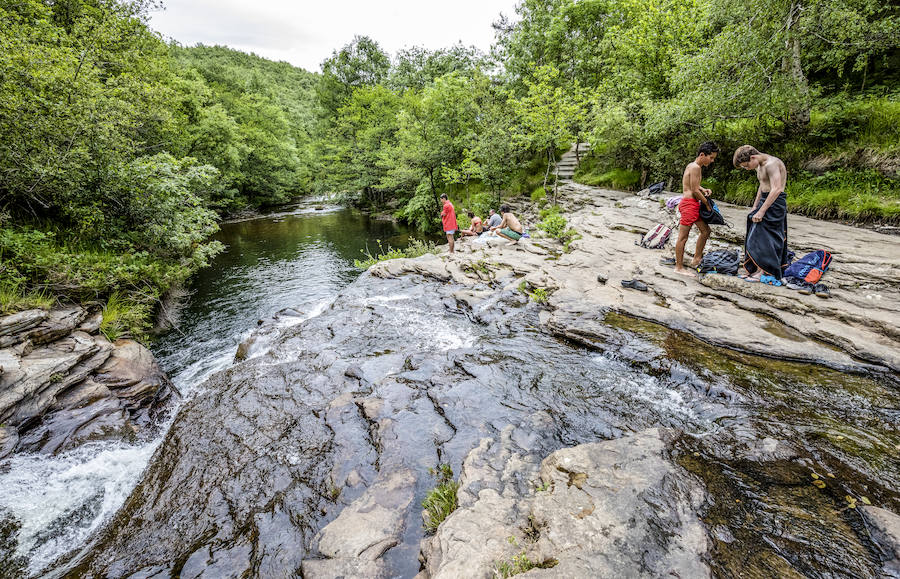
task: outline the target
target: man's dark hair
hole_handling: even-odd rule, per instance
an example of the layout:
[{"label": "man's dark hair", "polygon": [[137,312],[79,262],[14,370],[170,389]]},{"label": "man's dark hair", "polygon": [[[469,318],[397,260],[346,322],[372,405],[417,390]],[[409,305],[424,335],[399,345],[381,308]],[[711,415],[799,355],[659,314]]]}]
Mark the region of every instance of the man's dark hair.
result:
[{"label": "man's dark hair", "polygon": [[506,213],[510,212],[510,208],[507,204],[503,204],[500,208],[500,213]]},{"label": "man's dark hair", "polygon": [[467,214],[470,219],[474,217],[474,215],[473,211],[469,210],[468,212],[467,210]]},{"label": "man's dark hair", "polygon": [[443,193],[440,196],[441,199],[448,199],[448,198],[447,194]]},{"label": "man's dark hair", "polygon": [[698,148],[698,155],[703,154],[708,156],[714,153],[719,153],[720,149],[716,143],[712,141],[708,141],[701,144]]},{"label": "man's dark hair", "polygon": [[733,159],[733,165],[738,168],[743,163],[749,162],[751,156],[758,155],[760,154],[756,148],[750,145],[743,145],[736,150]]}]

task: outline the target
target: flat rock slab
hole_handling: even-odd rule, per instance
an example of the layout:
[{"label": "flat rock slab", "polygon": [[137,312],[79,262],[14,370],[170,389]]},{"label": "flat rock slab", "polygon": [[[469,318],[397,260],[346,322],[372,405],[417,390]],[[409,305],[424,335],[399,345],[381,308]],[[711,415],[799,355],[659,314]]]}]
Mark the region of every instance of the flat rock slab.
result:
[{"label": "flat rock slab", "polygon": [[317,538],[318,550],[327,557],[334,559],[373,561],[377,559],[388,549],[398,543],[406,513],[413,499],[416,479],[414,473],[408,470],[399,470],[373,485],[359,498],[341,511],[340,515],[320,531]]},{"label": "flat rock slab", "polygon": [[[500,272],[512,272],[520,278],[508,280],[507,287],[515,289],[523,280],[550,293],[549,305],[555,316],[543,318],[555,333],[566,336],[592,333],[588,310],[601,324],[606,313],[615,312],[690,333],[708,343],[763,356],[818,363],[839,369],[856,371],[881,370],[900,372],[900,253],[896,249],[896,237],[868,230],[791,215],[788,219],[790,245],[799,257],[809,250],[826,249],[834,254],[833,264],[821,281],[831,288],[830,300],[760,283],[747,283],[734,276],[683,277],[659,260],[672,255],[673,238],[665,251],[643,249],[634,242],[655,223],[671,223],[675,215],[660,207],[659,199],[589,187],[569,182],[559,186],[559,201],[570,224],[583,236],[570,244],[571,253],[563,253],[558,241],[537,237],[512,246],[490,246],[465,238],[458,241],[454,255],[443,254],[381,262],[370,269],[379,278],[415,274],[476,288],[497,279]],[[741,251],[746,209],[719,202],[724,215],[737,227],[715,227],[707,251],[723,248]],[[649,285],[647,292],[622,287],[619,281],[638,279]],[[552,246],[561,253],[558,257],[532,252],[532,245]],[[539,217],[526,210],[521,217],[531,230]],[[475,302],[479,296],[458,292],[462,302]]]},{"label": "flat rock slab", "polygon": [[704,560],[709,547],[706,530],[695,514],[706,497],[698,482],[664,456],[665,444],[661,430],[650,429],[619,439],[561,449],[547,456],[539,465],[539,483],[526,490],[507,483],[515,476],[527,479],[537,473],[536,456],[515,442],[517,431],[506,431],[500,442],[486,439],[468,455],[461,480],[460,505],[439,527],[435,536],[422,542],[425,561],[424,578],[493,577],[503,565],[525,558],[539,567],[528,572],[528,576],[549,577],[707,577],[711,574]]}]

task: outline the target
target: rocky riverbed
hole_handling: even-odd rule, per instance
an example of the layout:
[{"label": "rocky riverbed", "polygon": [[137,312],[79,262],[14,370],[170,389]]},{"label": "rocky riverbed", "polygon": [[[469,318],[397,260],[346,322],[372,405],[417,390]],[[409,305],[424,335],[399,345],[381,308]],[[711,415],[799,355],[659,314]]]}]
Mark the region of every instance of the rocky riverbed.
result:
[{"label": "rocky riverbed", "polygon": [[[880,330],[897,319],[897,256],[875,238],[825,244],[796,221],[795,249],[825,247],[836,252],[831,302],[774,288],[680,279],[658,263],[661,253],[634,247],[635,231],[664,219],[657,200],[568,185],[561,200],[583,237],[569,254],[549,239],[497,247],[461,242],[459,254],[383,262],[345,289],[321,314],[286,329],[263,323],[266,348],[248,345],[240,362],[210,378],[200,394],[183,406],[138,485],[114,518],[80,552],[57,562],[51,576],[136,577],[491,577],[517,572],[550,577],[641,576],[796,576],[873,577],[899,575],[900,423],[896,337]],[[458,507],[431,536],[425,533],[421,504],[440,464],[448,464],[459,484]],[[879,273],[861,289],[847,271],[864,263]],[[617,280],[641,276],[652,288],[647,294],[621,288]],[[537,304],[518,288],[543,288],[551,294],[548,305]],[[873,295],[867,308],[851,302],[858,290]],[[732,243],[735,232],[724,232],[715,242]],[[847,248],[871,246],[866,258]],[[731,221],[740,217],[737,209],[725,208]]]}]

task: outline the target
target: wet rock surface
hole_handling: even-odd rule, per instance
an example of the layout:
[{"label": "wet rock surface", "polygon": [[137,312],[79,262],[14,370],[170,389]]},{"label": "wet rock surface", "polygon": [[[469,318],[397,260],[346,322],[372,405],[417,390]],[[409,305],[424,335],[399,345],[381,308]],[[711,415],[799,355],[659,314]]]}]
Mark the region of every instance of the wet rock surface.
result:
[{"label": "wet rock surface", "polygon": [[171,385],[147,348],[132,340],[119,340],[113,345],[98,331],[102,317],[77,306],[52,311],[32,310],[0,318],[0,333],[5,345],[0,351],[0,421],[5,431],[0,448],[0,459],[16,452],[36,452],[55,453],[70,449],[87,441],[109,438],[132,438],[140,427],[147,426],[172,394]]},{"label": "wet rock surface", "polygon": [[[210,379],[204,392],[184,406],[135,491],[88,549],[57,567],[56,575],[74,577],[183,576],[345,577],[491,576],[500,566],[524,561],[540,566],[529,573],[551,576],[627,575],[641,567],[649,577],[677,571],[681,576],[787,574],[876,577],[884,571],[884,555],[868,538],[860,511],[842,506],[844,495],[862,496],[889,512],[900,511],[897,413],[900,394],[885,376],[854,375],[714,349],[673,330],[609,314],[599,319],[585,306],[573,324],[530,302],[518,289],[523,270],[445,267],[445,259],[435,256],[417,261],[416,274],[365,275],[344,291],[323,314],[280,331],[268,353],[258,353]],[[421,502],[436,480],[428,470],[445,463],[460,476],[459,507],[430,538],[424,534]],[[824,490],[812,484],[814,473],[828,482]]]}]

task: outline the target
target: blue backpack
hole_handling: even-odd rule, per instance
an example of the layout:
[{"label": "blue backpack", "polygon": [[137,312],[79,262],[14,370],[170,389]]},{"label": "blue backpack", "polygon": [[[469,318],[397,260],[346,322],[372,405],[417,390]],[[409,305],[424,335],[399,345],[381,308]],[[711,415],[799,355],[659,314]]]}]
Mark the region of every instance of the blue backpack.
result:
[{"label": "blue backpack", "polygon": [[784,277],[793,277],[801,279],[809,283],[818,283],[823,274],[828,270],[832,259],[832,254],[824,250],[817,250],[807,254],[790,264],[784,271]]}]

